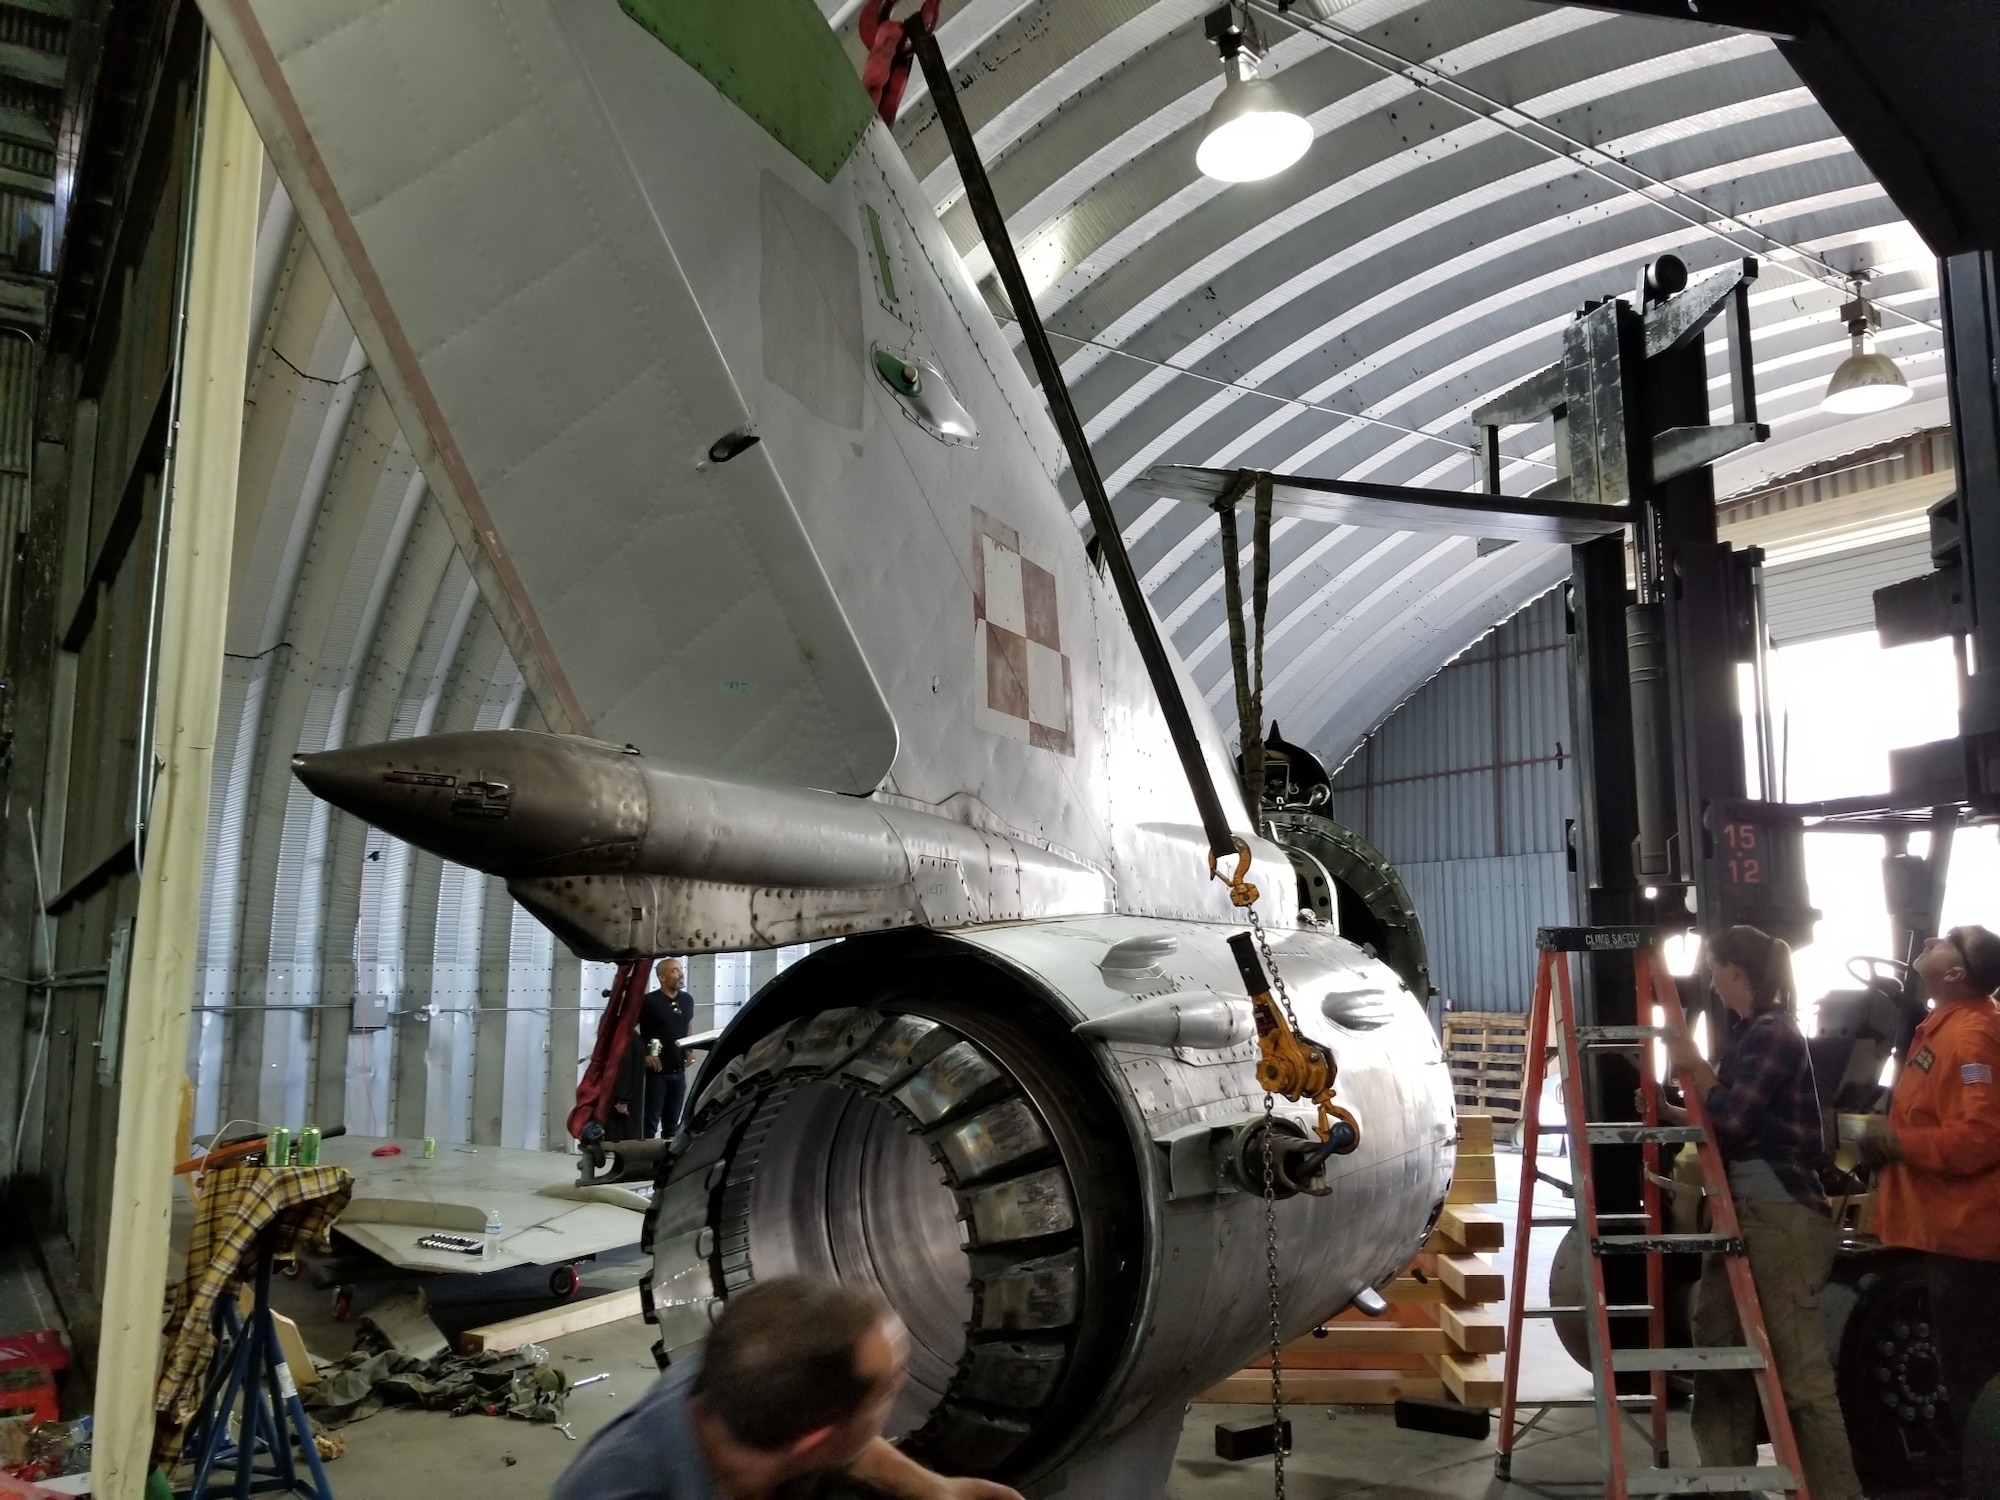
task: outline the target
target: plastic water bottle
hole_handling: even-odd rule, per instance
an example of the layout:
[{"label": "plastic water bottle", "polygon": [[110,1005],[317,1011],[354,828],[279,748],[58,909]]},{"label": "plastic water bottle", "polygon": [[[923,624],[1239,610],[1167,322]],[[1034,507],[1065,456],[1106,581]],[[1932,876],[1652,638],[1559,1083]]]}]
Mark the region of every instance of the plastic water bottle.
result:
[{"label": "plastic water bottle", "polygon": [[486,1258],[497,1258],[502,1227],[501,1219],[497,1210],[487,1210],[484,1238],[484,1254]]}]

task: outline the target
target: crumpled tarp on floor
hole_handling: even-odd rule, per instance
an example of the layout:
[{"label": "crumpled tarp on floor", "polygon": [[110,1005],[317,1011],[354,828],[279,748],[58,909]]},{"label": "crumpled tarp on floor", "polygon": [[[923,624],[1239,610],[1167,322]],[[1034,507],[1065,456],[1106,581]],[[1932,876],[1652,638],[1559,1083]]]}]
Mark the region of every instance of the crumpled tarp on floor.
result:
[{"label": "crumpled tarp on floor", "polygon": [[412,1406],[459,1415],[482,1413],[544,1423],[560,1422],[570,1385],[567,1375],[552,1365],[522,1352],[497,1352],[462,1355],[446,1352],[425,1360],[398,1351],[364,1322],[353,1353],[321,1368],[318,1383],[301,1393],[309,1415],[319,1428],[332,1429],[365,1419],[388,1406]]}]

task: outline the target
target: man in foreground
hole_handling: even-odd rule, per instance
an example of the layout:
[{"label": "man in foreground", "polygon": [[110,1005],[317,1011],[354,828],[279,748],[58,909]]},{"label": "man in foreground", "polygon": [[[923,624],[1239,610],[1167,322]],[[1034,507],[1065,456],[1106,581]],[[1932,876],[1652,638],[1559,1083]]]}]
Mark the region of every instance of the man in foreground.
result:
[{"label": "man in foreground", "polygon": [[989,1481],[945,1478],[916,1464],[880,1436],[903,1382],[908,1339],[900,1321],[877,1295],[823,1280],[793,1275],[755,1284],[730,1299],[699,1356],[678,1362],[639,1401],[594,1436],[556,1486],[551,1500],[801,1500],[822,1494],[827,1482],[841,1479],[899,1500],[1021,1500],[1015,1491]]}]

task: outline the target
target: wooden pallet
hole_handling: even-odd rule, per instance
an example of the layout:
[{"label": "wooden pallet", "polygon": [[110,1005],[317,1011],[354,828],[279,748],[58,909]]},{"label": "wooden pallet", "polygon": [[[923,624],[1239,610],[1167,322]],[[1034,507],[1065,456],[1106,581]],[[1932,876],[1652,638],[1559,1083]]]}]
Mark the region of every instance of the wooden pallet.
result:
[{"label": "wooden pallet", "polygon": [[1451,1011],[1444,1015],[1443,1045],[1460,1109],[1484,1112],[1500,1123],[1511,1124],[1521,1118],[1528,1017],[1523,1013]]},{"label": "wooden pallet", "polygon": [[[1309,1336],[1292,1342],[1283,1351],[1287,1401],[1326,1405],[1388,1405],[1403,1397],[1453,1398],[1468,1406],[1489,1407],[1499,1404],[1501,1372],[1489,1357],[1505,1353],[1504,1277],[1486,1256],[1505,1247],[1505,1221],[1473,1204],[1497,1202],[1491,1114],[1461,1113],[1456,1171],[1447,1203],[1422,1254],[1382,1293],[1391,1306],[1386,1317],[1371,1320],[1350,1308]],[[1269,1360],[1263,1359],[1212,1388],[1199,1399],[1215,1403],[1266,1404],[1270,1398]]]}]

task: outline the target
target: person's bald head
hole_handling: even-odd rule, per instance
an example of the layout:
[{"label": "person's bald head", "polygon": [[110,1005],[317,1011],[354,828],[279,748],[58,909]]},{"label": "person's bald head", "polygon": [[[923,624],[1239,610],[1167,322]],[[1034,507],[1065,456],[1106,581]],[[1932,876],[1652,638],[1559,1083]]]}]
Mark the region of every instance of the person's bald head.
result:
[{"label": "person's bald head", "polygon": [[680,990],[684,977],[684,972],[679,959],[667,958],[659,962],[656,969],[656,974],[660,987],[664,993],[671,995]]}]

